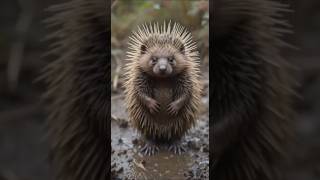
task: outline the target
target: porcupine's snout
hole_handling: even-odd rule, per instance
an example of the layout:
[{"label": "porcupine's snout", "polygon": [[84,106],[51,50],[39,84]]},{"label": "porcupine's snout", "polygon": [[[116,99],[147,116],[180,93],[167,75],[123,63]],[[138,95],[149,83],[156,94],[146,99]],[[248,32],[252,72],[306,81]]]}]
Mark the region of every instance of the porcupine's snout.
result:
[{"label": "porcupine's snout", "polygon": [[167,59],[165,58],[160,58],[159,61],[159,70],[161,74],[162,72],[162,74],[166,72],[167,68]]},{"label": "porcupine's snout", "polygon": [[157,63],[153,70],[155,74],[158,74],[159,76],[163,76],[165,77],[171,74],[172,72],[172,68],[168,62],[168,58],[159,58]]}]

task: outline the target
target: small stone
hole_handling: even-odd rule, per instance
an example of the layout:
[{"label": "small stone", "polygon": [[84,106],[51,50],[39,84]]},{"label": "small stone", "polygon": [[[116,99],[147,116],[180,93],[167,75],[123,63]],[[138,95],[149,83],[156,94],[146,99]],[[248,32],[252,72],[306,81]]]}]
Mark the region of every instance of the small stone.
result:
[{"label": "small stone", "polygon": [[132,140],[132,143],[135,145],[137,145],[139,141],[136,137],[135,139]]},{"label": "small stone", "polygon": [[204,148],[203,146],[202,152],[209,152],[209,149],[206,145]]},{"label": "small stone", "polygon": [[195,157],[193,158],[199,158],[199,155],[197,154],[192,155]]},{"label": "small stone", "polygon": [[127,153],[127,150],[122,150],[124,151],[121,151],[117,154],[119,155],[123,155]]},{"label": "small stone", "polygon": [[116,167],[116,163],[113,163],[111,166],[111,168],[115,168]]},{"label": "small stone", "polygon": [[123,172],[123,167],[120,167],[117,171],[117,173],[119,173]]},{"label": "small stone", "polygon": [[127,128],[128,126],[128,121],[127,121],[123,119],[123,120],[120,121],[119,127],[122,128]]}]

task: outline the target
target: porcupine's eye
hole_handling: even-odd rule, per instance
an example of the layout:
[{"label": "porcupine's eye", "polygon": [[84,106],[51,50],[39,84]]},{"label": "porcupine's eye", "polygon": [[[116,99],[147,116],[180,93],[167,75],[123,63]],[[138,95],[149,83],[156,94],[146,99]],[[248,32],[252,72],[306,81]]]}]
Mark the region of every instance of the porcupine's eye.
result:
[{"label": "porcupine's eye", "polygon": [[174,56],[173,58],[172,56],[168,58],[168,61],[171,63],[175,62],[174,61]]},{"label": "porcupine's eye", "polygon": [[155,56],[151,57],[151,60],[154,65],[157,61],[157,57],[153,57]]}]

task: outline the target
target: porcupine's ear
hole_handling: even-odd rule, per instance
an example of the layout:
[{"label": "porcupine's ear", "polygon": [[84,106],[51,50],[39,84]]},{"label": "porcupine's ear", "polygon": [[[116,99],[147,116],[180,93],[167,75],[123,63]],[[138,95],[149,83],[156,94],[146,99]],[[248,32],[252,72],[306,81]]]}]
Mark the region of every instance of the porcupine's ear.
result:
[{"label": "porcupine's ear", "polygon": [[141,45],[140,50],[141,55],[145,54],[147,49],[148,48],[144,45]]}]

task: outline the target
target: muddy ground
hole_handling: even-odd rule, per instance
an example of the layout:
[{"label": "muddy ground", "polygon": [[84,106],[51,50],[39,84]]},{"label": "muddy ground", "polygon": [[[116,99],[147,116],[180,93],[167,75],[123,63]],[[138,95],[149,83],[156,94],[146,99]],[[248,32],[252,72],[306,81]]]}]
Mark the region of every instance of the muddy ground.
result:
[{"label": "muddy ground", "polygon": [[113,94],[112,99],[112,114],[114,118],[111,123],[112,143],[112,179],[135,179],[139,180],[148,179],[161,179],[165,180],[172,179],[178,180],[187,179],[209,179],[209,116],[208,108],[209,104],[208,87],[208,71],[204,75],[203,81],[206,86],[202,100],[201,113],[197,124],[184,138],[182,142],[186,148],[186,152],[180,155],[176,155],[168,151],[164,148],[160,149],[159,153],[153,156],[144,156],[139,153],[139,149],[143,144],[139,133],[131,127],[124,104],[124,97],[122,91]]}]

